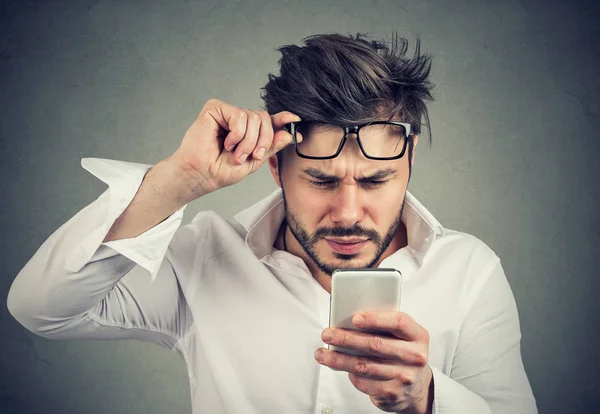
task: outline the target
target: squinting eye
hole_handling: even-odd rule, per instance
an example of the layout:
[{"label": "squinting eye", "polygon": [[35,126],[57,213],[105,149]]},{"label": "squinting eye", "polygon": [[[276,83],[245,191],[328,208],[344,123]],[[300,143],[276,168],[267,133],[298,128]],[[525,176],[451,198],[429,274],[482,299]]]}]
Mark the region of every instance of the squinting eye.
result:
[{"label": "squinting eye", "polygon": [[376,180],[369,180],[371,181],[366,181],[362,183],[365,186],[375,187],[379,187],[387,183],[389,180],[378,181]]},{"label": "squinting eye", "polygon": [[335,181],[331,180],[327,181],[309,181],[311,184],[317,187],[323,187],[321,188],[327,187],[331,187],[335,185]]}]

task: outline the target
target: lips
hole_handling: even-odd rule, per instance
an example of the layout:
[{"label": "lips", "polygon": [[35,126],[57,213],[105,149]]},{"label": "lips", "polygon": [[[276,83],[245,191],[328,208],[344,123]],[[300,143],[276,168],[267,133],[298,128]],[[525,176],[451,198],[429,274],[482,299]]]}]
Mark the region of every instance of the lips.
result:
[{"label": "lips", "polygon": [[366,244],[369,239],[351,238],[325,238],[325,240],[329,246],[334,252],[342,254],[355,254],[359,252]]}]

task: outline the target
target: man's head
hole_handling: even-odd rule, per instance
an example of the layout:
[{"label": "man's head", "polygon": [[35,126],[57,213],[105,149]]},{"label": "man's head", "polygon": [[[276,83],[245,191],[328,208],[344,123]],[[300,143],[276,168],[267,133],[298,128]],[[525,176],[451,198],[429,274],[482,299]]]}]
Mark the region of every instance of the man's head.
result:
[{"label": "man's head", "polygon": [[[374,160],[366,158],[360,149],[355,134],[348,134],[346,143],[337,157],[325,160],[306,159],[297,156],[292,145],[268,160],[275,180],[283,189],[287,222],[292,233],[310,260],[322,271],[329,274],[337,268],[374,266],[398,247],[395,243],[401,223],[401,215],[422,119],[430,126],[425,101],[431,99],[429,77],[430,57],[420,54],[418,40],[414,56],[407,59],[407,41],[396,36],[392,40],[391,49],[383,42],[367,42],[359,33],[356,37],[333,34],[310,36],[304,40],[305,46],[288,45],[278,49],[282,54],[280,76],[270,75],[262,97],[270,114],[288,110],[306,121],[338,127],[317,129],[310,139],[335,140],[343,136],[341,127],[370,123],[374,121],[398,121],[410,124],[411,134],[404,157],[393,160]],[[359,135],[364,144],[369,136],[360,131]]]}]

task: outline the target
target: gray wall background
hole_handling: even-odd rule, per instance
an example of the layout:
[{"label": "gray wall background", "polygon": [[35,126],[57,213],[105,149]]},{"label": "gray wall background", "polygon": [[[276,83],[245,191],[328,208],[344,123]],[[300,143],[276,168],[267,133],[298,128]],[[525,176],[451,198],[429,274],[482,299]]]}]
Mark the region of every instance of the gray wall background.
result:
[{"label": "gray wall background", "polygon": [[[474,234],[493,248],[501,258],[520,310],[523,358],[541,413],[592,413],[600,402],[598,349],[599,291],[598,183],[600,146],[600,39],[598,2],[508,0],[502,1],[286,1],[226,2],[198,1],[2,1],[0,28],[0,198],[0,250],[2,254],[0,329],[0,411],[4,413],[189,413],[192,406],[184,361],[157,346],[134,341],[111,342],[51,341],[32,335],[13,320],[6,308],[6,296],[13,278],[51,233],[101,193],[106,187],[79,166],[82,157],[101,157],[153,164],[173,153],[207,98],[216,97],[243,107],[260,108],[259,88],[267,81],[267,73],[278,71],[278,45],[298,43],[307,35],[328,32],[355,33],[360,30],[378,39],[396,30],[412,42],[420,35],[423,50],[434,55],[435,104],[430,105],[433,137],[431,149],[422,138],[409,188],[446,226]],[[275,189],[266,167],[241,183],[189,204],[184,217],[185,224],[200,210],[214,209],[227,218]]]}]

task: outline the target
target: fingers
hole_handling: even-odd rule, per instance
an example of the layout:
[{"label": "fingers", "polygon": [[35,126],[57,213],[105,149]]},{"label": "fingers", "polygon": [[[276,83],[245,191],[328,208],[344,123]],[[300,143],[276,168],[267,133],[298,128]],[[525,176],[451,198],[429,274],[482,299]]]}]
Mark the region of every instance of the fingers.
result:
[{"label": "fingers", "polygon": [[274,133],[270,115],[265,111],[261,111],[257,113],[260,115],[261,119],[260,129],[258,138],[253,155],[254,158],[260,160],[264,159],[266,153],[271,147],[273,139]]},{"label": "fingers", "polygon": [[236,107],[218,99],[211,99],[207,101],[200,114],[200,118],[202,118],[214,121],[214,123],[209,122],[203,125],[213,128],[220,138],[223,134],[224,130],[227,134],[222,144],[227,151],[232,151],[238,143],[242,141],[246,133],[248,114],[244,109]]},{"label": "fingers", "polygon": [[[242,110],[246,113],[246,122],[245,131],[242,135],[242,126],[231,131],[226,140],[225,148],[229,151],[235,150],[234,157],[240,165],[247,160],[250,155],[255,159],[261,161],[274,154],[293,142],[293,136],[282,128],[290,122],[299,121],[299,117],[290,112],[281,112],[272,116],[265,111]],[[240,117],[241,113],[237,116]]]},{"label": "fingers", "polygon": [[429,340],[428,333],[426,329],[420,325],[409,315],[403,312],[393,311],[372,311],[370,312],[364,312],[354,315],[351,322],[356,326],[364,330],[379,331],[385,331],[399,338],[409,341]]},{"label": "fingers", "polygon": [[[245,135],[236,143],[237,147],[234,152],[234,158],[239,164],[243,164],[247,160],[248,156],[254,152],[259,136],[259,131],[261,131],[261,117],[257,112],[250,110],[245,110],[247,122],[246,122]],[[232,147],[230,146],[225,148],[231,151]]]},{"label": "fingers", "polygon": [[390,380],[395,378],[396,370],[396,366],[384,361],[378,361],[373,358],[353,356],[330,350],[319,348],[315,353],[315,359],[321,364],[337,370],[341,370],[361,376],[381,381]]},{"label": "fingers", "polygon": [[288,111],[282,111],[271,116],[272,124],[275,129],[281,129],[287,124],[291,122],[297,122],[301,120],[300,117]]},{"label": "fingers", "polygon": [[226,137],[224,143],[224,148],[228,151],[233,151],[238,144],[243,140],[247,131],[247,120],[248,116],[246,112],[242,110],[231,116],[227,129],[230,131],[229,132]]},{"label": "fingers", "polygon": [[407,342],[394,337],[389,337],[378,335],[371,333],[352,330],[327,328],[322,335],[323,341],[331,345],[361,351],[367,354],[380,358],[401,362],[406,365],[411,365],[420,366],[427,363],[428,358],[425,354],[420,343]]},{"label": "fingers", "polygon": [[274,131],[273,144],[267,156],[271,156],[289,145],[293,143],[293,135],[284,130],[284,126],[292,122],[296,122],[301,121],[301,118],[291,112],[283,111],[271,116],[271,119]]},{"label": "fingers", "polygon": [[293,142],[293,136],[282,129],[289,122],[300,121],[298,116],[290,112],[284,111],[271,116],[265,111],[257,111],[237,107],[216,99],[210,99],[206,104],[203,112],[217,123],[221,130],[227,133],[223,142],[223,146],[226,151],[233,152],[233,156],[237,163],[241,165],[251,157],[261,161]]}]

